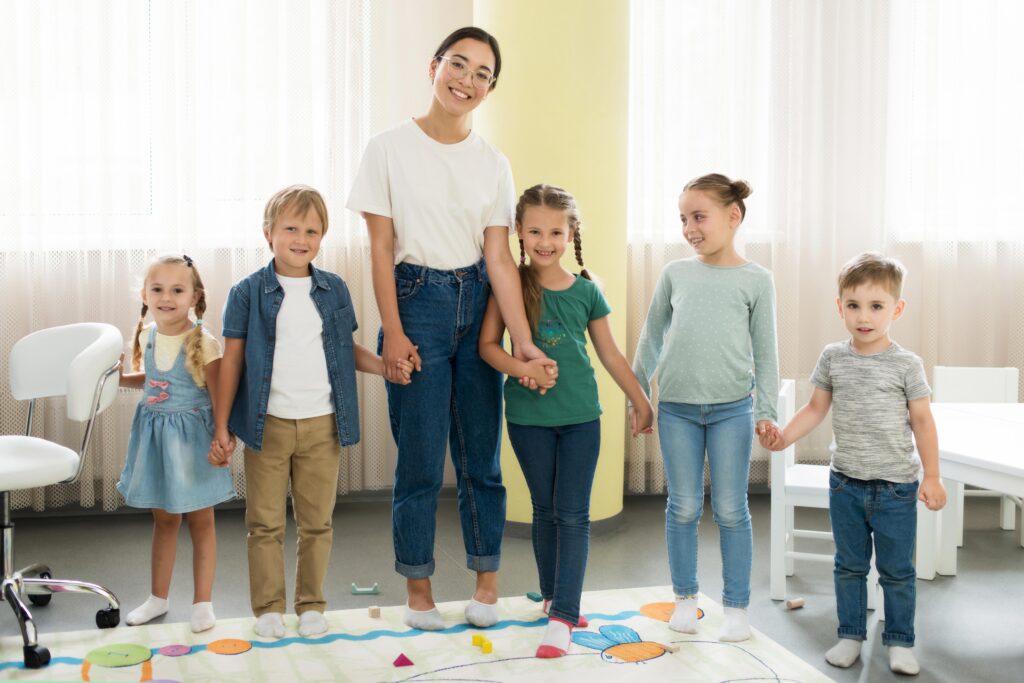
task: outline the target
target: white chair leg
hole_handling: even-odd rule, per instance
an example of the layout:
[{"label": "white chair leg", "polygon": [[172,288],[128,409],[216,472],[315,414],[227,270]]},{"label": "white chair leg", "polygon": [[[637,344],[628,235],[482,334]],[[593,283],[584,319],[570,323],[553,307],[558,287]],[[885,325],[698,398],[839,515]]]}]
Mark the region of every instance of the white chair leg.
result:
[{"label": "white chair leg", "polygon": [[773,487],[771,505],[772,509],[771,518],[770,543],[770,599],[775,600],[785,600],[786,574],[786,559],[785,555],[787,531],[786,525],[785,502],[781,492],[777,494]]},{"label": "white chair leg", "polygon": [[965,487],[963,483],[957,482],[954,489],[954,494],[957,499],[957,508],[959,512],[952,521],[954,525],[953,530],[953,534],[956,539],[956,543],[957,547],[962,547],[964,543],[964,528],[963,530],[964,517]]},{"label": "white chair leg", "polygon": [[1016,526],[1016,503],[1012,497],[1008,496],[1001,496],[1000,501],[1001,517],[1000,528],[1004,530],[1014,530]]},{"label": "white chair leg", "polygon": [[[795,537],[793,533],[795,528],[795,511],[793,506],[786,506],[785,519],[786,526],[785,549],[788,553],[795,550],[794,541]],[[785,576],[793,576],[795,571],[793,558],[787,556],[785,559]]]},{"label": "white chair leg", "polygon": [[938,540],[938,513],[927,509],[924,503],[919,501],[917,505],[917,535],[915,551],[916,555],[915,565],[918,579],[934,580],[936,572],[936,556]]},{"label": "white chair leg", "polygon": [[[880,614],[884,612],[881,608],[879,580],[878,572],[873,561],[872,561],[867,580],[867,605],[868,609],[874,610]],[[884,615],[878,618],[884,619]]]},{"label": "white chair leg", "polygon": [[[957,520],[963,520],[962,498],[956,495],[948,496],[947,504],[940,513],[939,530],[939,548],[936,558],[936,567],[937,573],[947,576],[955,575],[957,571],[957,538],[956,534]],[[955,487],[963,484],[947,479],[942,479],[947,491],[955,491]]]}]

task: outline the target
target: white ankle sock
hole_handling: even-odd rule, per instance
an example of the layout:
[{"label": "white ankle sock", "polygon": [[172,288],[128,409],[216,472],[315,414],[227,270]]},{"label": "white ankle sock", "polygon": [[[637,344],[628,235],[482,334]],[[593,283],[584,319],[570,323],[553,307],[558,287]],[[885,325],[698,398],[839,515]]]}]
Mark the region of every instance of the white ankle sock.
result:
[{"label": "white ankle sock", "polygon": [[498,621],[498,617],[496,609],[496,604],[488,604],[477,601],[471,598],[465,610],[465,616],[467,621],[474,626],[481,628],[486,628],[494,625]]},{"label": "white ankle sock", "polygon": [[443,630],[445,627],[443,618],[436,607],[432,609],[423,611],[415,610],[411,609],[407,603],[403,616],[403,622],[411,628],[426,630]]},{"label": "white ankle sock", "polygon": [[144,603],[129,613],[126,618],[127,625],[138,625],[146,623],[157,617],[161,616],[168,612],[168,600],[165,598],[160,598],[150,595]]},{"label": "white ankle sock", "polygon": [[836,645],[827,651],[825,657],[827,662],[834,666],[842,668],[848,668],[854,664],[861,654],[862,641],[845,638],[840,638]]},{"label": "white ankle sock", "polygon": [[327,632],[328,628],[327,622],[324,616],[321,612],[314,610],[309,610],[299,615],[299,621],[298,632],[301,637],[312,637]]},{"label": "white ankle sock", "polygon": [[697,634],[697,597],[695,596],[676,597],[676,603],[675,608],[669,622],[669,628],[675,631],[684,633],[693,634]]},{"label": "white ankle sock", "polygon": [[266,638],[282,638],[285,634],[285,629],[282,613],[270,612],[263,614],[258,618],[254,627],[255,632],[258,636]]},{"label": "white ankle sock", "polygon": [[890,669],[894,672],[909,675],[917,675],[920,671],[920,667],[913,652],[912,648],[891,646],[888,648]]},{"label": "white ankle sock", "polygon": [[212,605],[212,602],[198,602],[193,604],[190,621],[190,626],[193,633],[199,633],[210,629],[214,627],[216,623],[216,619]]},{"label": "white ankle sock", "polygon": [[723,642],[739,642],[749,639],[751,635],[748,618],[748,614],[746,608],[724,607],[724,620],[719,635],[719,640]]},{"label": "white ankle sock", "polygon": [[536,653],[537,658],[553,658],[563,656],[567,653],[571,642],[572,627],[567,623],[557,618],[550,618],[542,641]]}]

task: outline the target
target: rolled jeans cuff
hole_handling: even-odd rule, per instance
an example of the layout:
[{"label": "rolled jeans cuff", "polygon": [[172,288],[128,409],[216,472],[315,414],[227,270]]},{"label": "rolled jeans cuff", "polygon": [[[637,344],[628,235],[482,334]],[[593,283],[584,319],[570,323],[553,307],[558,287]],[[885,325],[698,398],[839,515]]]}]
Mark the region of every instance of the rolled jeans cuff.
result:
[{"label": "rolled jeans cuff", "polygon": [[401,575],[408,579],[421,579],[430,577],[434,573],[435,567],[435,561],[433,560],[425,564],[419,565],[406,565],[396,560],[395,565],[395,571]]},{"label": "rolled jeans cuff", "polygon": [[500,564],[500,554],[485,556],[476,556],[467,554],[467,568],[473,571],[480,572],[497,572]]}]

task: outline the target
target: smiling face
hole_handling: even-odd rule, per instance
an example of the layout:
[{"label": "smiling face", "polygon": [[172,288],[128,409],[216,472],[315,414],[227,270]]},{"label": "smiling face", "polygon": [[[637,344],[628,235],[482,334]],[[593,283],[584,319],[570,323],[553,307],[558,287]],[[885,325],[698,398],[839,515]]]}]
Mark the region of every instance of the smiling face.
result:
[{"label": "smiling face", "polygon": [[269,232],[264,232],[275,258],[275,272],[286,277],[305,277],[310,275],[309,266],[318,253],[323,236],[323,224],[317,211],[312,206],[301,216],[293,207],[286,206],[274,222]]},{"label": "smiling face", "polygon": [[686,191],[680,196],[679,209],[684,238],[694,249],[701,260],[713,262],[734,254],[733,241],[736,230],[742,219],[742,214],[738,205],[734,203],[724,207],[706,192],[691,189]]},{"label": "smiling face", "polygon": [[518,233],[523,242],[525,251],[530,260],[531,267],[541,269],[559,265],[562,256],[573,237],[573,232],[569,227],[565,210],[540,206],[529,206],[524,210],[521,221],[517,226]]},{"label": "smiling face", "polygon": [[447,49],[441,59],[431,60],[429,74],[433,84],[433,95],[444,111],[454,116],[463,116],[468,114],[486,98],[490,91],[490,86],[478,84],[476,73],[492,75],[495,67],[495,58],[490,46],[485,43],[469,38],[464,38]]},{"label": "smiling face", "polygon": [[185,264],[173,263],[161,263],[153,266],[149,271],[142,293],[142,300],[147,306],[157,325],[158,333],[171,336],[184,333],[192,326],[188,311],[196,304],[199,295],[194,286],[192,269]]},{"label": "smiling face", "polygon": [[877,353],[885,350],[891,343],[889,333],[890,325],[902,315],[906,302],[902,299],[897,300],[887,288],[869,281],[852,288],[844,289],[837,299],[837,305],[846,327],[851,335],[854,348],[859,352],[867,354]]}]

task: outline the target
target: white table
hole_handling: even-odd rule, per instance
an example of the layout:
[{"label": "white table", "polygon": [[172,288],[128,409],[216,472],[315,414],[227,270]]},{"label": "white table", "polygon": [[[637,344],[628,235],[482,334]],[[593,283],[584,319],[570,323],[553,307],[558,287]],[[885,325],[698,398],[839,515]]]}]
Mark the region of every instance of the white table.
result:
[{"label": "white table", "polygon": [[[933,403],[931,409],[937,425],[941,475],[948,492],[952,490],[952,481],[1018,496],[1024,496],[1024,403]],[[958,539],[955,534],[956,525],[948,522],[962,515],[957,496],[949,495],[946,507],[937,515],[926,511],[922,504],[919,509],[918,544],[918,578],[932,578],[935,572],[945,575],[956,575]]]}]

